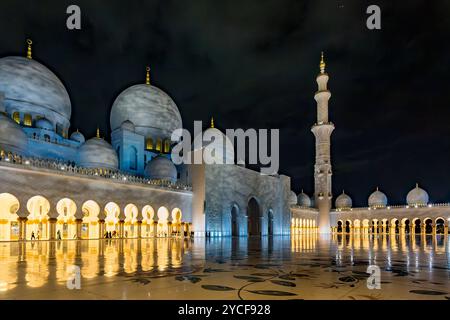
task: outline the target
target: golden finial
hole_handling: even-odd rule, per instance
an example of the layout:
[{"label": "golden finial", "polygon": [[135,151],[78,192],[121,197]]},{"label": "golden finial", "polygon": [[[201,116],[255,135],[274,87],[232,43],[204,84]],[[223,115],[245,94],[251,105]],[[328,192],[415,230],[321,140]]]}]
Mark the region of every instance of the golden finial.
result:
[{"label": "golden finial", "polygon": [[146,84],[149,85],[150,85],[150,67],[147,66],[146,69]]},{"label": "golden finial", "polygon": [[416,184],[416,188],[419,188],[419,184],[417,182]]},{"label": "golden finial", "polygon": [[377,185],[376,190],[377,191],[379,191],[379,187]]},{"label": "golden finial", "polygon": [[31,39],[27,39],[26,41],[28,46],[27,49],[27,57],[28,59],[32,59],[32,41]]},{"label": "golden finial", "polygon": [[214,119],[215,118],[211,117],[211,121],[210,126],[212,128],[214,128]]},{"label": "golden finial", "polygon": [[321,59],[319,67],[320,65],[320,71],[322,74],[326,72],[325,71],[326,64],[324,60],[324,54],[322,50],[321,55]]},{"label": "golden finial", "polygon": [[97,138],[100,138],[100,132],[99,128],[97,128],[96,135]]}]

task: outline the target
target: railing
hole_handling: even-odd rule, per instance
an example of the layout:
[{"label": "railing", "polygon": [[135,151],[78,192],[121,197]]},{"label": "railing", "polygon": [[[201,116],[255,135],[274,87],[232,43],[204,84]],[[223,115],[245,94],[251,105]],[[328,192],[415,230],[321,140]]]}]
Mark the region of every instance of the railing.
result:
[{"label": "railing", "polygon": [[165,180],[148,179],[143,177],[126,174],[121,172],[108,169],[96,168],[87,168],[76,166],[74,162],[68,161],[44,159],[31,157],[26,157],[2,150],[0,150],[0,163],[7,163],[26,168],[40,168],[50,170],[62,174],[70,174],[95,177],[99,177],[124,183],[131,183],[157,187],[174,190],[187,191],[191,191],[193,187],[183,184],[177,182],[175,183]]}]

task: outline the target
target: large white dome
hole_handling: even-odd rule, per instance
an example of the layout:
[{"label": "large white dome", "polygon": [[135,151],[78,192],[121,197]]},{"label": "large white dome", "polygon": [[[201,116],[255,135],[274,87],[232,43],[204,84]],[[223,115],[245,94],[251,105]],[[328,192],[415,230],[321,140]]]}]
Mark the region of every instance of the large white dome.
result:
[{"label": "large white dome", "polygon": [[294,191],[291,190],[289,196],[289,204],[292,205],[296,205],[297,203],[297,197]]},{"label": "large white dome", "polygon": [[4,92],[5,98],[4,102],[8,115],[17,112],[33,115],[39,115],[46,118],[53,124],[58,124],[67,130],[70,126],[71,104],[69,96],[64,86],[55,74],[46,67],[33,59],[17,56],[4,57],[0,59],[0,92]]},{"label": "large white dome", "polygon": [[202,135],[197,135],[194,139],[193,146],[193,150],[197,151],[201,149],[209,155],[211,155],[211,161],[217,164],[234,164],[234,147],[231,141],[223,132],[218,129],[214,127],[210,127],[203,132]]},{"label": "large white dome", "polygon": [[26,151],[27,147],[28,139],[25,133],[20,126],[11,119],[0,112],[0,148],[5,151],[18,152],[16,153],[22,154]]},{"label": "large white dome", "polygon": [[78,157],[78,162],[79,166],[87,168],[99,168],[113,170],[118,170],[118,157],[115,151],[110,144],[103,139],[98,137],[95,137],[88,140],[79,148]]},{"label": "large white dome", "polygon": [[343,191],[336,199],[335,203],[335,207],[338,209],[350,209],[352,206],[352,199]]},{"label": "large white dome", "polygon": [[170,139],[172,132],[176,129],[182,128],[182,120],[178,109],[172,98],[160,89],[151,85],[143,84],[139,84],[128,88],[118,95],[112,107],[110,117],[110,124],[113,131],[121,127],[124,121],[131,121],[134,125],[136,133],[155,139],[159,138],[164,139]]},{"label": "large white dome", "polygon": [[378,186],[376,190],[376,191],[372,193],[369,197],[368,202],[369,207],[376,208],[382,208],[387,206],[387,198],[385,194],[383,192],[379,191]]},{"label": "large white dome", "polygon": [[156,180],[160,180],[169,181],[175,183],[177,179],[177,170],[175,166],[171,160],[161,155],[158,155],[149,162],[145,167],[145,174],[149,179]]},{"label": "large white dome", "polygon": [[411,206],[425,206],[428,204],[429,200],[429,196],[427,192],[416,184],[416,187],[410,191],[407,195],[407,204]]}]

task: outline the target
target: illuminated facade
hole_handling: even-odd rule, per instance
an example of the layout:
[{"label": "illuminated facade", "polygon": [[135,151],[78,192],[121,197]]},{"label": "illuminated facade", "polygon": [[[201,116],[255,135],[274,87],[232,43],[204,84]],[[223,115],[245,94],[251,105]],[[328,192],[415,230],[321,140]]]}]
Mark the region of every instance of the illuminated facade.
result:
[{"label": "illuminated facade", "polygon": [[255,235],[290,234],[290,211],[288,199],[291,194],[289,176],[264,176],[259,173],[237,165],[174,165],[171,159],[171,133],[183,127],[179,110],[170,96],[150,83],[150,69],[147,68],[145,83],[131,86],[118,95],[113,104],[110,116],[111,144],[104,139],[98,129],[96,136],[87,140],[78,129],[70,134],[71,101],[63,84],[49,69],[32,58],[31,41],[28,41],[27,57],[5,57],[0,59],[0,241],[34,240],[161,237]]}]

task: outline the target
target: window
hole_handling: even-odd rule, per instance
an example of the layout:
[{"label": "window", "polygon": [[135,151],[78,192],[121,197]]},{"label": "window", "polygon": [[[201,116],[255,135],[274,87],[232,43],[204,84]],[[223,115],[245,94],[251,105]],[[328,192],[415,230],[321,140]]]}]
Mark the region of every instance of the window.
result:
[{"label": "window", "polygon": [[151,138],[147,138],[146,141],[146,149],[148,150],[152,150],[153,148],[153,139]]},{"label": "window", "polygon": [[170,140],[165,140],[164,145],[164,151],[165,153],[169,153],[170,151]]},{"label": "window", "polygon": [[129,155],[130,157],[130,169],[132,170],[136,170],[137,168],[137,151],[135,147],[130,147]]},{"label": "window", "polygon": [[20,124],[20,116],[19,112],[14,112],[12,117],[15,122],[19,124]]},{"label": "window", "polygon": [[29,114],[25,114],[24,117],[24,125],[27,126],[32,126],[32,116]]},{"label": "window", "polygon": [[161,151],[162,147],[162,141],[159,137],[157,140],[156,146],[156,150],[158,151]]}]

